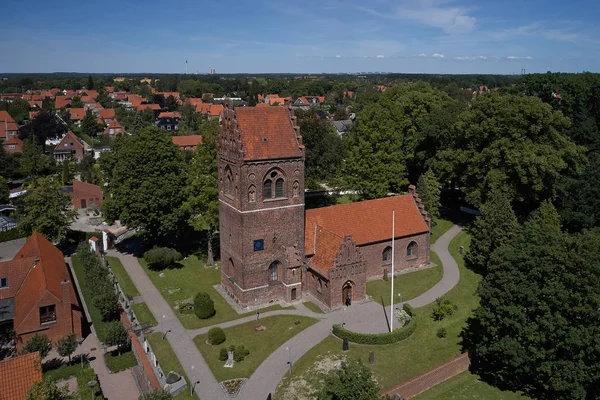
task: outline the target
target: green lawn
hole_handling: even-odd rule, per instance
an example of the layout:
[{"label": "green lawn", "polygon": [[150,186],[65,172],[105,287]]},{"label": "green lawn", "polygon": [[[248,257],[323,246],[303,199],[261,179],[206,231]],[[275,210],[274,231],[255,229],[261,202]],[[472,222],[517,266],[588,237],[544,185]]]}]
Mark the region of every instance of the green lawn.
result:
[{"label": "green lawn", "polygon": [[[172,371],[176,372],[186,379],[189,385],[190,381],[168,341],[168,339],[162,339],[163,334],[159,332],[155,332],[147,336],[148,341],[165,375]],[[173,398],[180,400],[188,400],[197,399],[197,396],[191,397],[189,394],[189,386],[188,388]]]},{"label": "green lawn", "polygon": [[158,324],[154,316],[145,303],[135,303],[137,304],[132,304],[132,308],[135,314],[138,319],[139,324],[145,326],[157,326]]},{"label": "green lawn", "polygon": [[315,313],[322,314],[324,314],[324,312],[316,305],[312,302],[311,301],[307,301],[303,303],[307,308]]},{"label": "green lawn", "polygon": [[436,218],[432,221],[436,224],[432,224],[431,233],[431,241],[430,239],[431,244],[434,244],[436,240],[452,227],[454,224],[452,221],[443,219]]},{"label": "green lawn", "polygon": [[[397,275],[394,280],[394,290],[395,294],[394,301],[399,303],[400,299],[399,293],[402,295],[402,301],[410,300],[420,295],[428,290],[440,281],[443,276],[443,269],[436,253],[430,252],[431,261],[437,266],[423,270]],[[367,294],[380,304],[389,305],[390,303],[391,280],[386,281],[382,280],[373,281],[367,282]]]},{"label": "green lawn", "polygon": [[[227,339],[223,344],[215,346],[210,345],[206,343],[208,334],[199,335],[194,338],[195,343],[217,380],[222,381],[235,378],[249,377],[268,356],[288,340],[300,332],[319,321],[313,318],[289,315],[273,316],[224,329]],[[232,345],[244,345],[251,353],[240,363],[236,363],[233,368],[223,368],[224,362],[219,360],[219,352],[222,347],[228,347]],[[264,326],[266,330],[257,332],[253,329],[258,325]],[[295,321],[300,321],[300,325],[294,325]]]},{"label": "green lawn", "polygon": [[[181,262],[184,267],[177,269],[166,269],[162,271],[152,271],[142,257],[138,260],[152,281],[172,308],[186,329],[196,329],[256,314],[252,312],[245,314],[238,314],[212,286],[220,283],[221,270],[213,268],[204,268],[204,263],[195,256],[190,256]],[[206,320],[201,320],[192,313],[188,314],[183,314],[173,309],[177,302],[182,302],[187,299],[193,299],[198,292],[207,292],[213,300],[216,311],[216,315]],[[278,304],[260,310],[261,313],[274,310],[284,309]],[[164,278],[159,277],[160,273],[164,273]]]},{"label": "green lawn", "polygon": [[[77,393],[80,396],[76,398],[83,400],[92,398],[92,388],[88,386],[88,382],[93,381],[98,381],[98,377],[92,368],[87,365],[84,369],[79,372],[77,376],[78,389]],[[94,393],[93,398],[98,399],[103,399],[101,387],[97,384],[94,388]]]},{"label": "green lawn", "polygon": [[76,253],[71,259],[76,276],[78,281],[81,294],[85,300],[90,316],[98,338],[102,343],[105,339],[106,332],[110,323],[102,321],[100,312],[94,305],[92,295],[93,288],[87,287],[84,268]]},{"label": "green lawn", "polygon": [[134,297],[139,296],[141,295],[125,270],[120,260],[116,257],[107,257],[106,258],[118,282],[126,296]]},{"label": "green lawn", "polygon": [[115,373],[126,369],[131,368],[137,365],[137,360],[132,350],[122,352],[120,356],[115,349],[114,351],[108,352],[104,354],[105,363],[107,367],[111,372]]},{"label": "green lawn", "polygon": [[493,400],[509,400],[526,399],[528,398],[518,393],[507,391],[503,391],[484,382],[479,380],[476,375],[471,374],[468,370],[438,385],[415,397],[412,399],[419,400],[433,400],[437,399],[454,400],[476,400],[480,399]]},{"label": "green lawn", "polygon": [[[82,370],[80,362],[73,362],[73,364],[69,365],[65,363],[56,368],[45,370],[44,366],[42,366],[43,374],[43,378],[47,378],[56,381],[63,379],[66,379],[72,376],[77,376],[80,372]],[[88,364],[86,363],[84,366]]]},{"label": "green lawn", "polygon": [[[367,362],[370,350],[374,352],[375,363],[371,368],[381,388],[387,389],[428,370],[460,354],[460,333],[472,311],[478,304],[476,291],[480,276],[465,268],[463,259],[458,254],[458,249],[462,244],[467,250],[470,239],[469,235],[463,231],[450,243],[450,250],[460,267],[461,279],[457,286],[444,296],[459,307],[456,312],[439,323],[433,321],[431,317],[432,304],[414,310],[419,322],[415,333],[407,339],[395,344],[376,346],[350,344],[350,349],[343,356],[356,357]],[[285,393],[295,393],[299,399],[311,397],[307,391],[305,381],[314,386],[318,386],[322,379],[323,366],[333,359],[342,358],[342,342],[334,336],[330,336],[310,350],[295,364],[292,378],[286,377],[279,383],[276,399],[293,399]],[[436,332],[439,327],[445,327],[448,333],[445,339],[437,339]],[[303,397],[299,395],[304,390]]]}]

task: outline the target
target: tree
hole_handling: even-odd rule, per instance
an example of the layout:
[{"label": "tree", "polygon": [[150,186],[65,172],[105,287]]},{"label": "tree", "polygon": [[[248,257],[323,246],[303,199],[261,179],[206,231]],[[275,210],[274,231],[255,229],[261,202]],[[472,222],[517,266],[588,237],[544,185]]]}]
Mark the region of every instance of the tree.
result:
[{"label": "tree", "polygon": [[8,160],[8,156],[4,148],[4,146],[0,146],[0,176],[1,176],[5,178],[9,178],[8,167],[9,162]]},{"label": "tree", "polygon": [[49,178],[39,180],[39,184],[33,193],[27,195],[23,201],[22,213],[22,217],[20,221],[20,228],[30,236],[33,232],[39,232],[51,242],[56,242],[64,237],[71,223],[74,219],[76,214],[71,208],[71,201],[69,195],[60,191],[60,186]]},{"label": "tree", "polygon": [[155,391],[145,394],[141,395],[138,399],[139,400],[172,400],[172,396],[171,395],[168,391],[164,390],[159,390],[161,391]]},{"label": "tree", "polygon": [[95,164],[95,160],[93,155],[86,155],[82,159],[77,166],[81,177],[82,181],[90,183],[96,183],[93,178],[94,173],[93,169]]},{"label": "tree", "polygon": [[194,301],[194,312],[198,318],[202,319],[206,319],[211,317],[215,315],[216,311],[214,307],[214,301],[211,299],[209,294],[201,292],[195,296]]},{"label": "tree", "polygon": [[425,206],[425,209],[431,218],[438,218],[440,214],[439,207],[440,209],[440,185],[435,175],[430,168],[426,173],[420,176],[417,185],[417,192],[422,201]]},{"label": "tree", "polygon": [[22,155],[21,164],[24,172],[27,176],[36,177],[41,174],[45,161],[41,146],[39,146],[35,135],[33,135],[25,141]]},{"label": "tree", "polygon": [[[535,398],[578,399],[598,399],[600,384],[600,347],[596,346],[600,333],[600,297],[596,294],[600,283],[600,232],[596,230],[574,235],[565,234],[556,228],[554,217],[546,218],[539,215],[529,220],[515,239],[494,251],[490,259],[489,270],[479,287],[480,304],[462,334],[464,348],[468,350],[474,371],[491,383],[503,388],[522,391]],[[554,212],[542,212],[547,216]]]},{"label": "tree", "polygon": [[95,89],[94,88],[94,83],[93,79],[91,75],[88,76],[87,86],[86,84],[86,89],[91,90]]},{"label": "tree", "polygon": [[74,108],[84,108],[85,105],[84,104],[82,101],[80,96],[74,96],[71,100],[71,107]]},{"label": "tree", "polygon": [[9,187],[8,182],[4,177],[0,176],[0,204],[7,204],[9,201],[10,188]]},{"label": "tree", "polygon": [[342,361],[340,370],[332,372],[326,377],[324,387],[316,393],[315,397],[319,400],[379,400],[379,389],[377,384],[373,378],[370,369],[359,360]]},{"label": "tree", "polygon": [[[45,151],[45,144],[47,140],[60,138],[67,133],[67,127],[58,119],[56,115],[45,110],[41,110],[33,120],[27,125],[29,129],[24,134],[20,134],[21,139],[26,139],[31,134],[36,136],[38,143],[42,144]],[[66,110],[65,110],[68,117],[65,123],[69,123],[70,113]]]},{"label": "tree", "polygon": [[519,231],[520,227],[507,195],[495,189],[489,197],[489,200],[482,205],[480,209],[482,215],[477,217],[472,227],[472,239],[465,259],[470,268],[483,274],[487,271],[490,257],[494,250],[502,246],[510,243]]},{"label": "tree", "polygon": [[19,125],[23,123],[29,116],[29,112],[30,108],[29,104],[26,100],[20,99],[14,99],[9,105],[8,111],[11,116],[15,121]]},{"label": "tree", "polygon": [[142,117],[141,113],[137,112],[135,115],[135,117],[132,125],[132,129],[131,129],[133,133],[137,133],[145,126],[144,121]]},{"label": "tree", "polygon": [[144,259],[152,269],[163,269],[169,267],[173,265],[182,259],[182,255],[177,250],[170,248],[156,247],[149,250],[144,253]]},{"label": "tree", "polygon": [[185,191],[187,199],[183,204],[183,208],[189,216],[188,223],[197,231],[206,231],[208,240],[207,265],[214,265],[213,239],[219,226],[219,210],[217,176],[218,172],[217,161],[217,149],[216,145],[218,133],[218,126],[212,122],[203,125],[202,143],[197,148],[190,162],[187,185]]},{"label": "tree", "polygon": [[127,346],[129,338],[129,336],[122,322],[118,321],[113,321],[108,326],[105,339],[105,343],[109,346],[117,346],[117,350],[120,356],[121,348]]},{"label": "tree", "polygon": [[141,129],[136,135],[118,137],[113,143],[114,157],[108,157],[113,166],[111,170],[105,170],[108,195],[103,205],[103,210],[108,220],[120,220],[128,226],[141,228],[150,242],[163,241],[174,241],[178,232],[186,218],[181,206],[184,200],[185,176],[184,154],[172,143],[170,135],[164,130],[155,127]]},{"label": "tree", "polygon": [[175,97],[171,95],[170,95],[165,99],[165,103],[164,104],[168,111],[177,111],[179,106],[178,103],[177,99],[175,99]]},{"label": "tree", "polygon": [[99,124],[98,126],[97,118],[90,109],[88,109],[81,123],[81,130],[82,134],[87,135],[91,137],[95,137],[99,129]]},{"label": "tree", "polygon": [[62,163],[62,172],[61,176],[63,185],[68,185],[72,183],[73,177],[72,165],[71,160],[64,160]]},{"label": "tree", "polygon": [[52,348],[51,340],[46,335],[37,333],[28,340],[23,348],[23,353],[28,353],[39,352],[42,360],[47,356]]},{"label": "tree", "polygon": [[495,186],[508,195],[519,215],[527,214],[545,199],[552,198],[556,192],[558,179],[561,175],[572,176],[581,172],[585,162],[584,149],[572,143],[564,133],[569,125],[568,119],[537,98],[511,95],[500,95],[496,93],[478,97],[469,109],[461,114],[453,128],[454,141],[450,148],[439,153],[439,157],[443,165],[443,177],[447,180],[453,180],[461,187],[465,188],[466,200],[477,207],[487,200],[487,195]]},{"label": "tree", "polygon": [[68,357],[70,365],[71,361],[71,356],[75,351],[77,347],[77,341],[74,333],[70,333],[58,340],[57,350],[60,356],[64,357]]},{"label": "tree", "polygon": [[163,94],[154,94],[152,97],[151,102],[160,106],[160,108],[164,108],[165,106],[166,100]]},{"label": "tree", "polygon": [[25,400],[73,400],[76,398],[69,394],[68,387],[59,388],[54,380],[48,378],[40,382],[34,382],[28,391]]}]

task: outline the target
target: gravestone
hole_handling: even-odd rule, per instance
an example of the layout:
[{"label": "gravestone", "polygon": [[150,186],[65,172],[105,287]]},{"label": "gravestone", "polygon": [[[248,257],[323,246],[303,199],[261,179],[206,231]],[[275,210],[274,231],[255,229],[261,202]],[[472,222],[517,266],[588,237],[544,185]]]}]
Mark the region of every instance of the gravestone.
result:
[{"label": "gravestone", "polygon": [[261,325],[258,325],[254,327],[254,329],[256,332],[260,332],[265,330],[266,329],[265,327]]},{"label": "gravestone", "polygon": [[177,373],[173,371],[170,371],[166,379],[166,383],[168,384],[172,384],[180,380],[181,378],[181,376]]},{"label": "gravestone", "polygon": [[371,351],[369,353],[369,364],[373,365],[374,363],[374,353],[375,352]]},{"label": "gravestone", "polygon": [[232,368],[234,364],[234,352],[232,351],[228,351],[228,360],[227,360],[225,365],[223,366],[226,368]]},{"label": "gravestone", "polygon": [[347,351],[349,348],[349,344],[348,339],[349,338],[345,337],[343,339],[343,351]]}]

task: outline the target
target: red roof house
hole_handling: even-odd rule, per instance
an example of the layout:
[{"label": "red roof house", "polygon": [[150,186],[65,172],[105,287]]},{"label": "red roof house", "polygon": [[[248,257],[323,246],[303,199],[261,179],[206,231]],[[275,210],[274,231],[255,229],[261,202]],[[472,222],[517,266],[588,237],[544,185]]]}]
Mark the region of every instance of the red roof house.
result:
[{"label": "red roof house", "polygon": [[115,119],[113,119],[108,125],[104,131],[104,135],[114,136],[120,134],[124,133],[124,129],[119,122]]},{"label": "red roof house", "polygon": [[84,157],[85,147],[83,141],[76,136],[72,131],[68,131],[61,141],[55,146],[53,154],[56,161],[61,162],[68,159],[73,158],[78,162]]},{"label": "red roof house", "polygon": [[0,140],[6,140],[12,137],[17,135],[18,131],[18,126],[14,120],[7,111],[0,111]]},{"label": "red roof house", "polygon": [[187,135],[185,136],[172,136],[172,140],[174,144],[178,146],[182,150],[187,150],[191,151],[195,150],[198,145],[202,143],[202,135]]},{"label": "red roof house", "polygon": [[103,193],[100,186],[77,180],[73,180],[73,183],[68,192],[71,198],[74,209],[98,208],[103,204]]},{"label": "red roof house", "polygon": [[19,136],[13,136],[8,139],[2,142],[4,149],[7,153],[21,153],[23,149],[23,142],[17,137]]},{"label": "red roof house", "polygon": [[30,387],[36,382],[42,382],[42,372],[40,355],[39,351],[10,358],[0,362],[0,381],[3,383],[0,386],[0,399],[21,400],[25,400]]}]

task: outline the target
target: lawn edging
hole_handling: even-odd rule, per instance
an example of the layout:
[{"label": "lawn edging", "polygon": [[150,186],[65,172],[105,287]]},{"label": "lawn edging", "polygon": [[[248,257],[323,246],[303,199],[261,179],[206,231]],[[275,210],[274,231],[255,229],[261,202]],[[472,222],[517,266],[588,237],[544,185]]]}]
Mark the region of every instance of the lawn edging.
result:
[{"label": "lawn edging", "polygon": [[411,306],[405,303],[402,308],[412,317],[408,324],[403,327],[390,332],[375,334],[362,333],[351,331],[337,324],[333,325],[332,333],[336,336],[341,339],[347,338],[351,342],[359,344],[374,345],[382,345],[395,343],[406,339],[414,333],[417,327],[417,322]]}]

